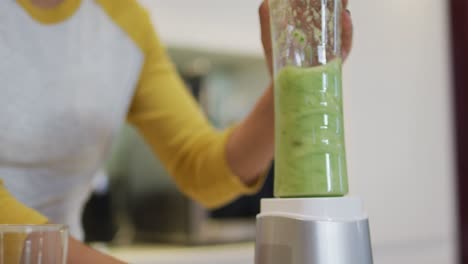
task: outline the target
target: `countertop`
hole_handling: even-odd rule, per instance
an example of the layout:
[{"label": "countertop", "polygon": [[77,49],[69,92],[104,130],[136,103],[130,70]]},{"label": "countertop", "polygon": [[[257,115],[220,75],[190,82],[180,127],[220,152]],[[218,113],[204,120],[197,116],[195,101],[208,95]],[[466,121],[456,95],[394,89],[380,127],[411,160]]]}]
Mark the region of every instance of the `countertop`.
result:
[{"label": "countertop", "polygon": [[115,247],[99,248],[107,253],[117,258],[133,264],[217,264],[221,263],[226,264],[254,264],[254,243],[246,243],[244,244],[215,245],[209,246],[178,246],[156,245],[139,245],[124,247]]}]

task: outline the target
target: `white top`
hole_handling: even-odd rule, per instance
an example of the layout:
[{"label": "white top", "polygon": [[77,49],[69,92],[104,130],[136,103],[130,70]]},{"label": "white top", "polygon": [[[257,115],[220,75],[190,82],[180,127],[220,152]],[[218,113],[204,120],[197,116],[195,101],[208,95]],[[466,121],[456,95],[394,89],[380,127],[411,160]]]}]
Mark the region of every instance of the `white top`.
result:
[{"label": "white top", "polygon": [[299,198],[283,199],[279,198],[275,199],[264,199],[261,203],[261,214],[257,217],[274,216],[282,216],[306,220],[329,221],[353,221],[366,219],[367,216],[363,208],[362,202],[359,198],[353,197],[340,197],[336,198]]},{"label": "white top", "polygon": [[[23,203],[41,212],[53,222],[69,224],[72,235],[82,238],[80,219],[83,204],[89,194],[93,178],[108,152],[112,139],[125,120],[138,79],[144,55],[94,0],[83,0],[78,10],[67,20],[56,24],[44,25],[37,22],[14,0],[1,0],[0,5],[0,83],[1,87],[0,106],[0,175],[9,191]],[[37,188],[31,190],[31,184]]]}]

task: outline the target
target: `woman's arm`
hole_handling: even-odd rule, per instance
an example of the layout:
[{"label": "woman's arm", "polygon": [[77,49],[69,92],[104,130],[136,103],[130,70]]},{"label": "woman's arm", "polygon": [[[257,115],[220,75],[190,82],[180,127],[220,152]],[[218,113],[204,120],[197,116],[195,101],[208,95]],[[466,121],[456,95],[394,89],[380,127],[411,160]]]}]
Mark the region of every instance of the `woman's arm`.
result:
[{"label": "woman's arm", "polygon": [[[144,137],[162,162],[181,190],[186,194],[206,207],[217,207],[227,203],[241,195],[255,193],[262,187],[263,183],[261,176],[252,184],[246,185],[237,174],[233,172],[233,166],[228,162],[227,155],[228,141],[235,129],[220,131],[214,128],[205,117],[194,99],[190,94],[169,58],[156,33],[146,12],[139,7],[125,9],[126,16],[115,16],[122,28],[129,29],[128,33],[141,48],[145,61],[127,118],[139,131]],[[133,18],[127,21],[122,18]]]},{"label": "woman's arm", "polygon": [[[135,3],[133,8],[127,7],[125,11],[126,16],[115,16],[116,20],[140,48],[145,60],[137,87],[128,114],[128,119],[141,133],[170,173],[181,190],[195,200],[207,207],[218,207],[244,194],[252,194],[257,192],[263,184],[263,178],[273,156],[274,142],[274,103],[273,88],[269,87],[250,115],[236,127],[222,132],[213,128],[188,92],[166,53],[156,33],[146,12]],[[269,15],[266,1],[260,10],[262,29],[262,38],[271,74],[271,49],[269,29]],[[350,24],[349,14],[343,12],[346,21]],[[109,6],[109,10],[115,10],[114,6]]]},{"label": "woman's arm", "polygon": [[271,163],[273,157],[274,147],[274,106],[273,99],[274,95],[272,86],[270,86],[258,102],[249,116],[234,130],[229,139],[226,150],[226,154],[228,162],[236,175],[238,175],[245,184],[250,185],[256,182],[259,176],[263,174],[267,170]]}]

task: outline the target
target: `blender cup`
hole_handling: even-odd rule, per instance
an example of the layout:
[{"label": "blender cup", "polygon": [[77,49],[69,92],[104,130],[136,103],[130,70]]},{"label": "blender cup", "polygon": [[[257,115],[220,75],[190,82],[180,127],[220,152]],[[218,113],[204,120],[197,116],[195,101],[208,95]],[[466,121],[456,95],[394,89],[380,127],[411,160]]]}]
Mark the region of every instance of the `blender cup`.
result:
[{"label": "blender cup", "polygon": [[348,187],[344,136],[341,82],[341,0],[269,0],[270,8],[275,84],[275,198],[262,200],[260,213],[257,217],[255,264],[372,264],[373,260],[368,217],[359,198],[347,197]]},{"label": "blender cup", "polygon": [[342,100],[341,47],[341,20],[342,0],[270,0],[270,12],[275,84],[275,197],[282,198],[305,197],[340,197],[347,194],[348,188]]}]

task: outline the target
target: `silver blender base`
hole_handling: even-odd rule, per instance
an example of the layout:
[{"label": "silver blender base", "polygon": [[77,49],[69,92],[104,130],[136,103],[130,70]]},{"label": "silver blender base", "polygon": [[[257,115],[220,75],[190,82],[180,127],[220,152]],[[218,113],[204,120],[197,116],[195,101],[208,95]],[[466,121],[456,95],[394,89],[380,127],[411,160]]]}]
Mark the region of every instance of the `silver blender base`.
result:
[{"label": "silver blender base", "polygon": [[[356,204],[359,200],[351,198],[317,199],[300,199],[284,201],[280,199],[273,199],[262,201],[262,212],[257,219],[257,234],[255,264],[373,264],[368,218],[355,215],[350,218],[354,213],[350,202]],[[351,210],[341,215],[343,210],[332,207],[337,203],[343,206],[351,205]],[[318,207],[312,205],[309,209],[310,203],[319,203]]]}]

